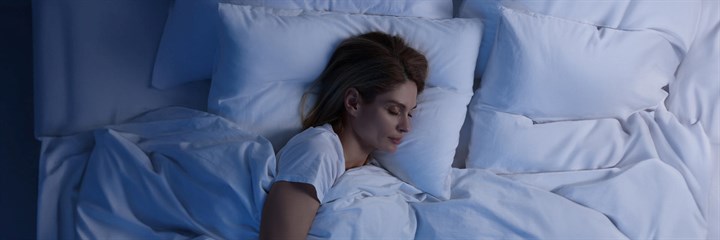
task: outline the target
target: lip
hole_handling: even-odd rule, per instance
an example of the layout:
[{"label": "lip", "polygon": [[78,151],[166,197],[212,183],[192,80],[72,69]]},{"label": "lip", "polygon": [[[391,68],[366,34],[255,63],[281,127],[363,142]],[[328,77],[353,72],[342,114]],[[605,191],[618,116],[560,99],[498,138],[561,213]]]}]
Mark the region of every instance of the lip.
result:
[{"label": "lip", "polygon": [[397,138],[389,137],[389,138],[393,144],[398,145],[401,143],[402,139],[403,138]]}]

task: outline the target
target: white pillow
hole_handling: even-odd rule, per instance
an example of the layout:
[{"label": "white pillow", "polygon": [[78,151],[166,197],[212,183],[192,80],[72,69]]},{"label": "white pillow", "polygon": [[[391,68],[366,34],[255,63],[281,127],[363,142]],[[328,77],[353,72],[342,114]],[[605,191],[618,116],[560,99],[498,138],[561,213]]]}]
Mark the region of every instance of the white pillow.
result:
[{"label": "white pillow", "polygon": [[217,46],[217,23],[218,19],[217,6],[219,1],[287,9],[303,9],[323,11],[333,11],[384,15],[413,16],[433,18],[452,18],[452,0],[367,0],[357,1],[335,0],[176,0],[169,14],[158,50],[153,71],[152,84],[156,88],[165,89],[191,81],[209,79],[212,73]]},{"label": "white pillow", "polygon": [[600,27],[553,17],[501,7],[501,21],[498,28],[497,38],[479,89],[479,103],[491,106],[501,111],[523,115],[537,121],[608,118],[624,118],[634,112],[655,107],[668,95],[662,88],[672,80],[679,63],[679,58],[672,45],[656,31],[628,31]]},{"label": "white pillow", "polygon": [[469,114],[473,122],[470,143],[470,151],[466,164],[466,168],[484,168],[496,173],[523,173],[557,171],[569,171],[606,168],[615,166],[625,155],[632,138],[624,132],[620,122],[615,119],[608,119],[573,121],[565,121],[537,124],[525,116],[494,111],[478,104],[471,104]]},{"label": "white pillow", "polygon": [[515,9],[526,9],[533,12],[611,28],[639,30],[649,30],[656,31],[672,42],[680,51],[687,52],[696,30],[695,25],[702,8],[701,1],[620,1],[616,0],[604,1],[567,1],[545,0],[466,0],[456,5],[459,17],[468,18],[482,18],[485,27],[476,71],[476,76],[480,77],[484,70],[495,39],[495,35],[501,15],[498,6],[502,4]]},{"label": "white pillow", "polygon": [[452,19],[436,20],[407,17],[376,16],[355,14],[305,12],[300,14],[266,8],[226,4],[220,3],[220,14],[223,25],[220,31],[220,50],[209,96],[209,110],[232,120],[242,127],[267,137],[278,151],[294,135],[301,131],[299,108],[302,94],[321,73],[337,45],[346,38],[372,31],[380,31],[403,37],[410,46],[425,54],[429,62],[429,74],[424,92],[419,96],[417,109],[414,115],[413,128],[394,154],[376,154],[376,158],[384,167],[401,179],[441,199],[449,196],[447,177],[451,167],[460,129],[465,118],[466,108],[472,95],[472,80],[482,28],[482,24],[477,19]]}]

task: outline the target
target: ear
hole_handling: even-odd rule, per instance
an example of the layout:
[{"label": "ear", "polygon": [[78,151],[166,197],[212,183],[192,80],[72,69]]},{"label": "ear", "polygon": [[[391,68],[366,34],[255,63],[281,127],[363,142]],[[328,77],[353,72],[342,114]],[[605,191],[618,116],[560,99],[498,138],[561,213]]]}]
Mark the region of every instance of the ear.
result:
[{"label": "ear", "polygon": [[350,114],[352,116],[356,116],[360,108],[360,102],[361,100],[359,92],[354,88],[350,88],[348,89],[347,89],[344,95],[344,105],[346,112]]}]

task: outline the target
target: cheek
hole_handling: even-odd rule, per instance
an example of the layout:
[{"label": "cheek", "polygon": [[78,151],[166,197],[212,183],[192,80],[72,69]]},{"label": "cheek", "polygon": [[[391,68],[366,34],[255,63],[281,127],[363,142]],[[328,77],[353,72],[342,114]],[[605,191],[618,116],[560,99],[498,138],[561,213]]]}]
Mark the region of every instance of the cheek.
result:
[{"label": "cheek", "polygon": [[362,136],[366,141],[371,139],[375,139],[375,141],[382,141],[386,139],[394,129],[397,121],[397,117],[389,114],[383,113],[384,110],[377,110],[375,111],[370,111],[366,112],[358,119],[359,125],[358,134]]},{"label": "cheek", "polygon": [[394,116],[387,113],[384,113],[380,111],[374,117],[374,128],[376,132],[378,138],[384,139],[393,133],[397,124],[397,116]]}]

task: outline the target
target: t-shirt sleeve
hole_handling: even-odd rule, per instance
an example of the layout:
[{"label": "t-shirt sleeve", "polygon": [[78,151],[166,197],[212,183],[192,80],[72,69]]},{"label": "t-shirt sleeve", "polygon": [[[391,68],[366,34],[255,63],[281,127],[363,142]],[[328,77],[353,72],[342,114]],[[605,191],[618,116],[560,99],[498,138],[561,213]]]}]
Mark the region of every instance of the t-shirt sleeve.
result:
[{"label": "t-shirt sleeve", "polygon": [[344,171],[344,164],[340,159],[333,144],[323,144],[320,142],[310,140],[286,146],[279,155],[277,166],[278,174],[274,181],[284,181],[310,184],[315,188],[317,200],[322,204],[325,195]]}]

